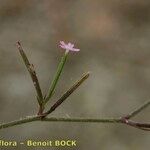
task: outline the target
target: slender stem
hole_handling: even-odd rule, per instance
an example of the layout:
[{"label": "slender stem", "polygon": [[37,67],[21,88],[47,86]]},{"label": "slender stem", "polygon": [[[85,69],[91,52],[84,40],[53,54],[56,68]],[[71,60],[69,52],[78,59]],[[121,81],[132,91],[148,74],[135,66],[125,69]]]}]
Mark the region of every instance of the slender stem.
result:
[{"label": "slender stem", "polygon": [[141,123],[130,120],[124,118],[120,119],[123,121],[121,122],[125,124],[133,127],[136,128],[147,131],[150,131],[150,123]]},{"label": "slender stem", "polygon": [[89,76],[89,72],[88,72],[82,76],[81,79],[80,79],[76,82],[75,83],[75,84],[64,93],[53,105],[53,106],[49,109],[50,110],[43,114],[44,116],[44,117],[51,113],[59,106],[74,92]]},{"label": "slender stem", "polygon": [[150,101],[148,101],[146,102],[140,106],[130,113],[123,118],[129,119],[135,116],[143,110],[150,105]]},{"label": "slender stem", "polygon": [[[86,122],[91,123],[120,123],[125,124],[129,126],[131,126],[135,128],[147,131],[150,131],[150,123],[141,123],[130,120],[127,120],[129,119],[123,117],[119,118],[107,118],[99,119],[83,118],[54,118],[56,117],[46,118],[48,117],[43,118],[43,113],[42,115],[34,116],[27,117],[19,120],[11,121],[13,122],[4,123],[0,124],[0,129],[9,128],[7,127],[12,127],[14,126],[23,124],[36,121],[59,122],[78,122],[82,123]],[[57,108],[59,106],[58,104]],[[137,114],[136,112],[135,116]]]},{"label": "slender stem", "polygon": [[32,63],[31,65],[22,47],[20,42],[17,42],[17,46],[24,62],[32,79],[33,83],[37,93],[37,98],[39,105],[40,106],[38,115],[34,116],[27,117],[19,120],[11,121],[13,122],[4,123],[0,124],[0,129],[2,129],[18,125],[24,124],[30,122],[38,121],[61,122],[78,122],[82,123],[86,122],[91,123],[120,123],[124,124],[143,130],[150,131],[150,123],[141,123],[130,120],[130,118],[134,117],[144,109],[150,105],[150,101],[147,102],[142,105],[127,115],[120,118],[108,118],[100,119],[82,118],[54,118],[56,117],[47,118],[47,114],[48,115],[51,113],[65,101],[89,76],[89,73],[87,73],[81,77],[81,79],[76,82],[73,86],[64,93],[61,98],[57,100],[47,112],[43,113],[44,109],[44,106],[49,100],[52,96],[54,92],[59,79],[61,74],[64,67],[64,65],[67,59],[68,53],[67,49],[59,64],[55,75],[46,97],[47,98],[43,97],[42,91],[33,65]]},{"label": "slender stem", "polygon": [[120,119],[118,118],[119,119],[111,118],[98,119],[84,118],[54,118],[50,117],[52,118],[45,118],[41,121],[48,121],[63,122],[76,122],[87,123],[85,122],[92,123],[122,123]]},{"label": "slender stem", "polygon": [[26,68],[27,68],[33,82],[34,86],[36,90],[37,95],[37,99],[40,106],[41,106],[43,102],[43,98],[42,91],[40,87],[40,86],[35,70],[33,64],[30,64],[30,63],[22,47],[20,42],[17,42],[17,47],[20,53],[20,55],[21,55],[24,62],[26,66]]},{"label": "slender stem", "polygon": [[41,121],[41,116],[30,116],[32,117],[27,117],[22,119],[13,121],[11,122],[0,124],[0,129],[2,129],[15,126],[18,125],[24,124],[27,123],[37,121],[58,122],[81,122],[85,123],[83,122],[96,123],[121,123],[120,119],[112,119],[114,118],[106,119],[90,119],[86,118],[88,119],[84,118],[85,119],[81,118],[57,118],[53,117],[49,118],[43,118]]},{"label": "slender stem", "polygon": [[56,86],[58,82],[60,76],[64,67],[64,65],[67,59],[68,53],[69,52],[65,52],[65,53],[61,59],[60,63],[59,64],[55,75],[50,87],[46,98],[45,100],[45,104],[49,101],[53,94]]},{"label": "slender stem", "polygon": [[39,116],[30,116],[32,117],[27,117],[22,119],[13,121],[6,123],[4,123],[0,124],[0,129],[2,129],[14,126],[23,124],[31,122],[40,120],[41,117]]},{"label": "slender stem", "polygon": [[132,127],[143,130],[148,131],[150,131],[150,124],[146,123],[140,123],[132,121],[127,121],[125,122],[121,119],[123,118],[103,118],[99,119],[85,118],[65,118],[63,117],[59,118],[53,117],[47,118],[43,118],[41,121],[41,117],[43,116],[38,115],[40,116],[32,116],[20,119],[21,120],[10,121],[12,122],[4,123],[0,124],[0,129],[3,129],[11,127],[18,125],[20,125],[31,122],[39,121],[54,122],[65,122],[72,123],[70,122],[75,123],[75,122],[78,123],[118,123],[125,124]]}]

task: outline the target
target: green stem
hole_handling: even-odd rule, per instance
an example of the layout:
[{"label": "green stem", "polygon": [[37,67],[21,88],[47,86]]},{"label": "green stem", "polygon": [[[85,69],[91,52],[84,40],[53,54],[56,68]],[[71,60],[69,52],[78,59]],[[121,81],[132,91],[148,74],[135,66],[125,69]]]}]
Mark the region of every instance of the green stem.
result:
[{"label": "green stem", "polygon": [[45,100],[45,104],[49,101],[53,94],[58,81],[63,69],[65,63],[68,55],[68,54],[67,50],[61,59],[60,63],[59,64],[55,75],[51,85],[48,92],[47,96]]},{"label": "green stem", "polygon": [[16,120],[11,122],[0,124],[0,129],[2,129],[12,127],[14,126],[23,124],[36,121],[46,121],[49,122],[47,121],[52,122],[80,122],[85,123],[83,122],[96,123],[122,123],[120,119],[112,119],[114,118],[110,119],[112,118],[108,119],[90,119],[86,118],[88,119],[84,118],[86,119],[80,118],[57,118],[53,117],[49,118],[44,118],[41,120],[41,116],[32,116],[30,117],[25,118],[18,120]]},{"label": "green stem", "polygon": [[44,116],[45,117],[51,113],[65,101],[78,87],[89,77],[89,72],[88,72],[85,74],[77,81],[70,87],[72,88],[70,88],[56,101],[48,111],[43,114]]},{"label": "green stem", "polygon": [[56,118],[52,117],[50,118],[45,118],[41,121],[46,121],[61,122],[76,122],[87,123],[85,122],[92,123],[122,123],[120,119],[118,118],[119,119],[111,118],[98,119],[84,118]]},{"label": "green stem", "polygon": [[148,101],[146,102],[140,106],[130,113],[123,118],[129,119],[135,116],[143,110],[150,105],[150,101]]},{"label": "green stem", "polygon": [[17,47],[23,60],[26,67],[30,75],[34,86],[37,94],[37,99],[40,106],[42,105],[43,101],[43,96],[39,81],[38,80],[38,76],[37,78],[36,72],[32,63],[31,65],[22,47],[20,42],[18,40],[17,44]]},{"label": "green stem", "polygon": [[32,117],[27,117],[22,119],[13,121],[6,123],[0,124],[0,129],[2,129],[14,126],[23,124],[35,121],[40,120],[40,117],[38,116],[30,116]]},{"label": "green stem", "polygon": [[[144,130],[148,130],[149,132],[150,124],[150,123],[140,123],[129,120],[128,119],[123,117],[117,118],[107,118],[99,119],[83,118],[57,118],[53,117],[49,118],[45,117],[46,118],[41,118],[44,116],[42,115],[38,115],[36,116],[32,116],[20,119],[21,120],[10,121],[12,122],[4,123],[0,124],[0,129],[2,129],[12,127],[14,126],[23,124],[36,121],[59,122],[78,122],[82,123],[86,122],[91,123],[120,123],[124,124],[140,129]],[[140,111],[146,108],[145,106],[148,106],[149,102],[147,102],[137,109],[135,110],[140,110]],[[134,111],[132,112],[136,112],[136,113],[131,113],[131,118],[133,115],[134,114],[134,116],[137,115],[137,112],[140,112],[138,111]]]}]

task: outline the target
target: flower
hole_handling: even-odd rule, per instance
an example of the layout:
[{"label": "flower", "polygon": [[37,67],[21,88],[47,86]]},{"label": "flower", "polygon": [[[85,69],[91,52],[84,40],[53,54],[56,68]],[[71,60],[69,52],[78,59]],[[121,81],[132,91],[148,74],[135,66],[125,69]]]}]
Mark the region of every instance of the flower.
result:
[{"label": "flower", "polygon": [[60,45],[59,46],[64,49],[67,51],[65,52],[73,51],[77,52],[81,50],[80,49],[74,48],[74,44],[70,43],[70,41],[67,45],[64,41],[60,41]]}]

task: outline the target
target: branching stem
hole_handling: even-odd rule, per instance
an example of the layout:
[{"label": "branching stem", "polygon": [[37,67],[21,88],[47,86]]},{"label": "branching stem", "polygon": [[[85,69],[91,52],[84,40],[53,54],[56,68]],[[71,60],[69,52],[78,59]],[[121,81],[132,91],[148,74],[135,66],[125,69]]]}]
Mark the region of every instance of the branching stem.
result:
[{"label": "branching stem", "polygon": [[[14,126],[23,124],[36,121],[40,121],[55,122],[65,122],[72,123],[70,122],[87,123],[119,123],[134,127],[135,128],[147,131],[150,131],[150,123],[141,123],[130,120],[125,118],[126,117],[114,118],[104,118],[100,119],[84,118],[67,118],[61,117],[63,118],[58,118],[52,117],[48,118],[44,116],[44,117],[43,119],[43,115],[37,115],[35,116],[30,116],[19,120],[11,121],[13,122],[4,123],[0,124],[0,129],[2,129],[12,127]],[[141,112],[144,109],[140,109]],[[143,106],[142,104],[141,108]],[[148,101],[147,103],[149,103]]]},{"label": "branching stem", "polygon": [[18,120],[6,123],[0,124],[0,129],[2,129],[12,127],[14,126],[23,124],[36,121],[40,121],[55,122],[80,122],[85,123],[83,122],[96,123],[121,123],[120,119],[90,119],[86,118],[88,119],[84,118],[85,119],[81,118],[57,118],[53,117],[49,118],[43,118],[41,121],[41,116],[30,116],[32,117],[27,117],[23,119]]},{"label": "branching stem", "polygon": [[137,108],[133,111],[124,117],[127,119],[133,118],[135,116],[143,110],[150,105],[150,101],[146,101],[146,102]]},{"label": "branching stem", "polygon": [[20,42],[18,40],[17,45],[17,47],[23,60],[28,71],[30,75],[33,82],[33,84],[36,90],[37,95],[37,99],[40,106],[42,105],[43,101],[43,97],[41,88],[37,77],[36,72],[34,68],[34,66],[32,63],[31,65],[22,47]]},{"label": "branching stem", "polygon": [[56,101],[47,112],[42,115],[45,117],[51,113],[59,106],[74,92],[89,76],[89,72],[88,72],[82,76],[78,81],[74,83],[74,85],[70,88]]},{"label": "branching stem", "polygon": [[47,112],[43,113],[44,109],[44,106],[49,100],[52,96],[56,87],[58,81],[62,71],[67,58],[68,52],[69,51],[66,51],[60,62],[57,70],[49,90],[47,95],[46,98],[43,98],[42,90],[41,90],[39,82],[33,65],[31,64],[30,63],[22,47],[20,42],[17,42],[17,46],[24,62],[32,79],[37,94],[37,98],[39,105],[40,106],[38,115],[27,117],[23,119],[18,120],[6,123],[4,123],[0,124],[0,129],[2,129],[10,127],[27,123],[37,121],[57,122],[76,122],[85,123],[83,122],[92,123],[119,123],[134,127],[141,130],[150,131],[150,123],[142,123],[133,121],[130,119],[137,115],[143,110],[150,105],[150,101],[147,102],[143,104],[130,113],[125,116],[118,118],[105,118],[101,119],[83,118],[54,118],[56,117],[47,118],[47,116],[53,112],[57,108],[77,89],[89,76],[89,73],[87,73],[80,78],[82,79],[79,80],[60,97],[50,108]]}]

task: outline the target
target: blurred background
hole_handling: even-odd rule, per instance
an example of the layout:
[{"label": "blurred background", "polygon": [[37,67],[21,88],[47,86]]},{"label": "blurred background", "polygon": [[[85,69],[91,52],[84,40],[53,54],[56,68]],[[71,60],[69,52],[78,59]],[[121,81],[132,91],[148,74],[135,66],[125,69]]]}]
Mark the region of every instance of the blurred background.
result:
[{"label": "blurred background", "polygon": [[[82,50],[78,53],[70,53],[55,94],[48,106],[55,102],[62,94],[69,87],[85,72],[90,71],[91,75],[89,79],[58,108],[51,116],[62,117],[73,117],[96,118],[119,117],[128,113],[141,104],[150,98],[150,0],[138,0],[134,1],[128,0],[124,1],[116,0],[75,0],[25,0],[0,0],[0,104],[0,121],[5,122],[36,114],[38,105],[35,96],[36,94],[32,82],[23,62],[15,45],[16,41],[20,40],[29,59],[34,64],[44,93],[48,90],[49,86],[63,52],[58,46],[60,40],[69,41],[75,43],[75,47]],[[1,139],[23,141],[28,139],[39,140],[55,140],[68,139],[77,140],[77,146],[71,149],[88,150],[92,149],[113,150],[135,150],[148,149],[150,146],[150,137],[149,133],[128,126],[116,124],[98,124],[84,123],[34,122],[6,129],[0,131],[0,135]],[[148,108],[134,118],[136,121],[149,122],[150,116],[149,117],[150,109]],[[27,149],[27,147],[20,146],[14,149]],[[58,148],[54,147],[50,149],[69,149],[60,147]],[[45,148],[35,148],[40,150]]]}]

